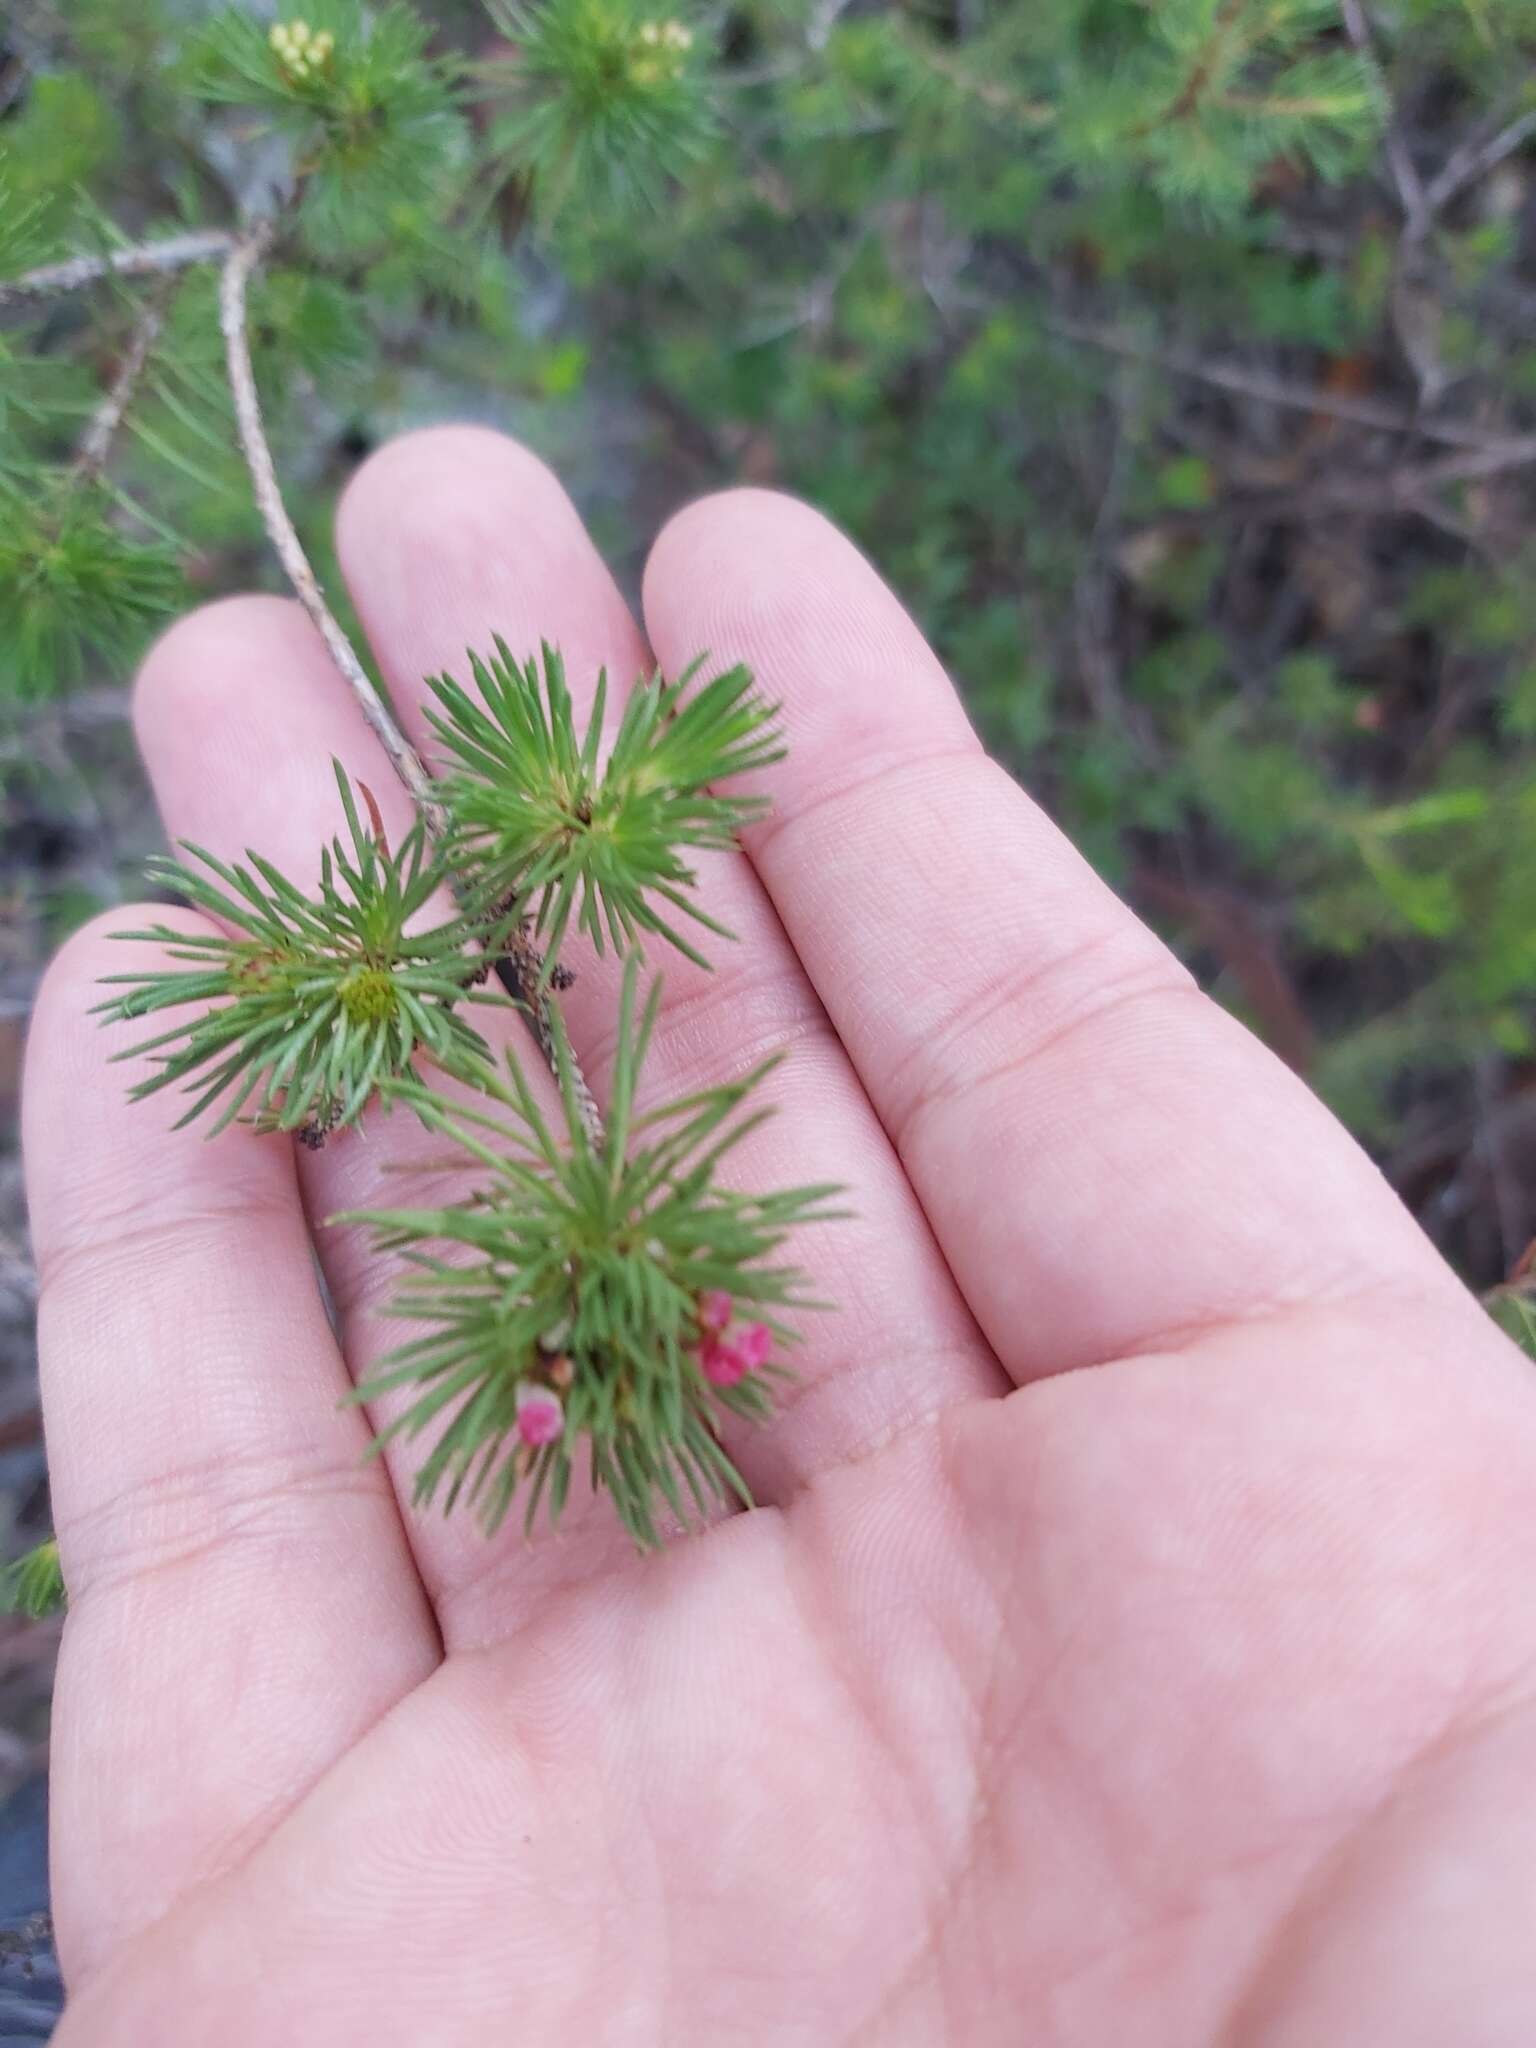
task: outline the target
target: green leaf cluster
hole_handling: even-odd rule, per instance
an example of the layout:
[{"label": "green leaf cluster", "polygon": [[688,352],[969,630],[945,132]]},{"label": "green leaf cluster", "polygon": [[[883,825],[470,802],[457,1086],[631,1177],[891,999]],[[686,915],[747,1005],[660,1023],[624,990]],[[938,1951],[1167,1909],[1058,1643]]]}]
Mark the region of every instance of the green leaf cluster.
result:
[{"label": "green leaf cluster", "polygon": [[626,212],[637,204],[658,207],[671,184],[698,166],[708,149],[717,127],[704,73],[700,32],[686,19],[644,13],[632,0],[535,0],[535,5],[493,0],[492,11],[513,52],[487,71],[494,116],[493,146],[506,170],[533,180],[537,207],[545,220]]},{"label": "green leaf cluster", "polygon": [[84,676],[94,658],[116,663],[130,656],[142,631],[176,606],[184,588],[177,554],[166,544],[129,537],[114,518],[103,516],[102,495],[65,472],[43,472],[24,482],[0,470],[0,681],[14,703],[38,699]]},{"label": "green leaf cluster", "polygon": [[[98,1007],[108,1022],[189,1013],[113,1058],[154,1060],[134,1100],[177,1086],[192,1098],[180,1125],[213,1112],[212,1134],[240,1117],[318,1146],[382,1096],[452,1142],[483,1184],[456,1207],[368,1214],[380,1253],[405,1253],[410,1272],[391,1308],[418,1330],[357,1398],[410,1388],[414,1397],[380,1440],[440,1430],[418,1476],[417,1499],[469,1503],[494,1530],[527,1477],[526,1519],[561,1512],[583,1447],[592,1485],[609,1491],[637,1543],[655,1543],[663,1506],[681,1521],[748,1492],[717,1434],[721,1414],[762,1420],[783,1367],[761,1367],[728,1385],[712,1385],[702,1368],[702,1297],[722,1293],[785,1346],[797,1338],[784,1315],[813,1306],[799,1270],[774,1260],[790,1231],[829,1214],[826,1186],[751,1196],[720,1184],[718,1166],[766,1112],[737,1114],[775,1064],[641,1114],[635,1094],[660,1007],[659,983],[637,1015],[638,926],[669,929],[645,901],[655,873],[691,880],[678,857],[679,844],[724,845],[759,805],[704,795],[706,774],[778,758],[746,672],[731,672],[684,701],[680,686],[638,685],[604,772],[597,767],[603,692],[580,748],[558,656],[546,646],[542,668],[517,669],[501,647],[485,714],[457,689],[445,699],[465,732],[488,728],[470,793],[514,798],[561,783],[596,820],[602,859],[577,863],[626,962],[607,1125],[594,1133],[558,1013],[549,1016],[563,1121],[552,1126],[514,1053],[499,1065],[462,1013],[477,986],[559,888],[564,868],[524,860],[516,874],[460,868],[467,844],[450,809],[446,854],[419,823],[391,852],[369,794],[366,826],[345,773],[335,771],[348,834],[323,854],[318,891],[308,895],[254,851],[234,866],[189,845],[193,863],[156,862],[152,877],[218,922],[215,930],[157,924],[122,936],[154,945],[167,963],[105,978],[118,992]],[[535,1385],[563,1397],[561,1434],[535,1448],[519,1440],[519,1400]],[[465,908],[428,923],[452,874]],[[557,943],[571,919],[550,916]],[[603,946],[595,916],[578,920]]]},{"label": "green leaf cluster", "polygon": [[756,693],[750,671],[738,665],[695,689],[696,667],[671,684],[656,676],[630,692],[606,756],[602,749],[608,682],[600,675],[584,735],[579,736],[561,655],[546,644],[539,660],[519,664],[500,640],[489,663],[471,654],[475,697],[446,674],[431,681],[436,704],[428,713],[450,763],[438,790],[452,822],[451,855],[476,876],[476,891],[490,903],[514,903],[530,916],[552,970],[572,929],[584,931],[600,954],[608,943],[621,955],[654,931],[700,965],[709,964],[666,914],[669,908],[722,937],[732,936],[698,906],[688,850],[730,848],[742,828],[767,810],[765,800],[715,792],[713,785],[764,768],[783,756],[773,708]]},{"label": "green leaf cluster", "polygon": [[125,991],[99,1006],[104,1018],[125,1022],[190,1008],[172,1027],[113,1054],[119,1060],[156,1054],[154,1070],[130,1091],[136,1101],[175,1086],[194,1097],[178,1128],[220,1104],[212,1135],[247,1111],[262,1128],[299,1132],[313,1140],[356,1123],[382,1083],[405,1076],[419,1058],[451,1071],[478,1064],[486,1048],[458,1007],[486,973],[485,947],[494,953],[510,929],[507,917],[451,916],[423,925],[446,884],[446,872],[419,821],[393,851],[378,829],[364,829],[348,777],[335,769],[349,838],[336,837],[322,855],[318,891],[308,895],[256,852],[233,866],[192,845],[185,849],[198,865],[156,861],[150,876],[220,922],[226,930],[192,932],[161,924],[120,936],[154,944],[184,966],[124,973],[105,978]]},{"label": "green leaf cluster", "polygon": [[56,1541],[50,1537],[0,1571],[0,1614],[19,1614],[38,1621],[61,1611],[66,1605],[65,1589]]},{"label": "green leaf cluster", "polygon": [[[413,1268],[390,1309],[418,1330],[357,1393],[359,1401],[407,1390],[412,1397],[380,1441],[440,1431],[416,1481],[418,1502],[468,1503],[494,1531],[524,1487],[526,1527],[544,1504],[558,1516],[584,1452],[591,1485],[611,1495],[625,1526],[642,1546],[658,1542],[662,1505],[682,1524],[707,1514],[713,1501],[750,1503],[750,1492],[716,1435],[721,1414],[761,1421],[771,1410],[770,1373],[758,1372],[730,1386],[711,1386],[699,1365],[701,1297],[717,1290],[765,1321],[782,1346],[797,1339],[785,1316],[818,1307],[799,1268],[774,1262],[790,1231],[828,1217],[835,1188],[810,1186],[754,1197],[720,1184],[720,1164],[768,1112],[738,1114],[777,1060],[736,1081],[639,1113],[635,1097],[661,1000],[659,983],[637,1016],[637,962],[627,961],[606,1130],[595,1142],[582,1119],[565,1035],[558,1040],[563,1123],[552,1126],[515,1058],[485,1080],[486,1107],[450,1107],[429,1090],[405,1081],[387,1090],[455,1145],[483,1181],[476,1200],[453,1208],[375,1213],[347,1219],[371,1225],[380,1252],[406,1252]],[[565,1429],[539,1448],[517,1443],[517,1392],[533,1384],[562,1390]]]},{"label": "green leaf cluster", "polygon": [[[305,0],[304,15],[271,23],[235,7],[216,14],[189,46],[185,74],[190,90],[207,101],[249,108],[264,116],[267,129],[288,143],[302,231],[313,255],[328,262],[377,250],[419,205],[441,212],[460,188],[470,160],[469,139],[448,68],[429,54],[427,26],[414,10],[391,0],[376,8],[357,0]],[[273,41],[295,22],[309,35],[326,38],[324,58],[297,70]]]}]

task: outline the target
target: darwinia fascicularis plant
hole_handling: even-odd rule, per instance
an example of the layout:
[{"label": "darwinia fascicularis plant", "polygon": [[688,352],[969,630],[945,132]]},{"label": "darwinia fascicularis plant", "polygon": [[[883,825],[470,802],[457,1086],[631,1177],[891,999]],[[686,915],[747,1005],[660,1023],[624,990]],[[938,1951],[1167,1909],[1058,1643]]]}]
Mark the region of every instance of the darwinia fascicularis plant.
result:
[{"label": "darwinia fascicularis plant", "polygon": [[[347,834],[323,853],[318,892],[307,895],[256,852],[232,866],[193,846],[154,874],[225,929],[193,938],[160,924],[127,936],[160,944],[166,966],[109,978],[120,990],[100,1007],[110,1020],[176,1019],[116,1056],[153,1056],[136,1098],[179,1086],[214,1132],[240,1117],[316,1147],[377,1103],[416,1116],[461,1155],[473,1193],[462,1205],[339,1218],[371,1229],[380,1256],[403,1255],[403,1280],[392,1309],[416,1330],[357,1396],[404,1389],[413,1396],[385,1434],[434,1438],[416,1481],[419,1502],[468,1503],[495,1530],[523,1487],[526,1519],[562,1509],[580,1458],[640,1544],[658,1540],[658,1502],[684,1522],[717,1500],[750,1498],[716,1431],[722,1414],[762,1419],[799,1311],[815,1306],[800,1271],[776,1258],[791,1230],[828,1214],[829,1186],[748,1196],[720,1183],[719,1163],[761,1118],[749,1101],[773,1060],[742,1079],[640,1112],[636,1092],[660,1003],[659,981],[640,1003],[641,933],[675,936],[658,902],[724,935],[696,906],[689,848],[722,846],[758,803],[709,794],[711,782],[779,756],[772,711],[737,668],[685,696],[658,678],[637,684],[606,761],[598,749],[604,678],[579,742],[558,656],[546,647],[541,662],[475,664],[484,709],[447,676],[432,682],[453,767],[427,790],[430,817],[391,850],[371,804],[366,825],[345,772],[336,771]],[[608,1115],[596,1116],[550,990],[570,974],[566,951],[576,928],[625,959]],[[496,1055],[470,1020],[478,1006],[534,1015],[548,1045],[560,1110],[543,1108],[515,1050]],[[483,987],[494,965],[512,982],[512,995]],[[460,908],[434,923],[429,907],[452,893]]]},{"label": "darwinia fascicularis plant", "polygon": [[[150,1061],[146,1115],[177,1107],[212,1130],[227,1117],[325,1144],[380,1104],[421,1119],[462,1156],[477,1198],[444,1212],[376,1219],[380,1258],[399,1261],[412,1338],[385,1376],[408,1392],[398,1429],[420,1443],[423,1492],[488,1520],[559,1509],[575,1471],[608,1487],[639,1539],[738,1488],[714,1424],[764,1409],[803,1305],[802,1282],[778,1264],[785,1232],[825,1208],[814,1190],[746,1200],[720,1185],[722,1152],[755,1115],[749,1092],[727,1091],[635,1116],[652,988],[642,987],[640,948],[708,958],[727,936],[708,918],[692,877],[697,852],[730,844],[753,807],[718,790],[770,764],[780,741],[749,677],[698,672],[640,684],[606,750],[574,712],[558,653],[492,645],[436,687],[429,763],[405,741],[332,610],[288,512],[303,467],[284,459],[334,398],[387,362],[476,332],[553,372],[512,308],[544,264],[526,245],[555,235],[577,286],[607,271],[643,282],[627,362],[657,392],[759,421],[792,452],[794,481],[898,554],[949,649],[1011,731],[1054,664],[1047,650],[1021,666],[1016,565],[1041,553],[1032,588],[1061,575],[1074,646],[1103,538],[1179,660],[1137,678],[1135,722],[1095,728],[1065,780],[1067,818],[1091,832],[1112,813],[1119,832],[1198,804],[1201,838],[1228,835],[1269,863],[1282,825],[1310,875],[1321,828],[1343,851],[1300,914],[1348,951],[1383,901],[1417,945],[1437,943],[1456,901],[1466,930],[1488,931],[1413,1026],[1437,1046],[1453,1008],[1474,1000],[1513,1057],[1529,1052],[1523,875],[1503,798],[1480,829],[1463,889],[1398,850],[1469,817],[1454,788],[1358,811],[1360,739],[1351,694],[1325,661],[1270,692],[1244,684],[1244,720],[1306,702],[1306,732],[1341,732],[1347,798],[1231,721],[1220,636],[1194,629],[1212,581],[1223,588],[1207,501],[1228,473],[1197,393],[1256,391],[1253,366],[1228,360],[1263,333],[1290,367],[1258,372],[1256,420],[1268,470],[1284,414],[1332,422],[1341,511],[1386,457],[1448,435],[1446,464],[1411,465],[1431,518],[1473,516],[1460,485],[1526,458],[1515,381],[1491,395],[1457,330],[1505,289],[1518,339],[1514,219],[1468,203],[1528,145],[1529,0],[1426,0],[1392,10],[1331,0],[1052,0],[1052,4],[776,6],[766,0],[683,20],[645,0],[255,0],[195,22],[177,0],[20,5],[0,82],[0,715],[116,663],[176,608],[187,563],[249,542],[256,512],[281,566],[413,801],[419,824],[388,845],[368,792],[343,781],[318,894],[250,855],[221,866],[190,848],[158,883],[208,912],[224,935],[162,939],[162,972],[113,984],[106,1005]],[[628,980],[613,1097],[605,1126],[563,1031],[557,1000],[584,953],[621,954]],[[1388,306],[1387,355],[1445,351],[1419,375],[1421,404],[1352,398],[1290,359],[1323,348],[1357,371]],[[1140,367],[1115,383],[1112,488],[1091,474],[1089,423],[1107,394],[1068,354]],[[1114,507],[1142,503],[1168,553],[1133,570],[1113,540]],[[491,1053],[494,1005],[512,1006],[554,1085]],[[1059,489],[1081,469],[1094,505],[1085,581]],[[1487,637],[1486,575],[1458,570],[1469,656]],[[51,1548],[24,1562],[12,1592],[46,1605],[58,1574]],[[1518,1273],[1495,1310],[1534,1347],[1529,1274]],[[1349,208],[1325,192],[1345,172],[1378,175],[1368,203]],[[1530,729],[1531,692],[1513,679],[1509,731]],[[1442,101],[1460,108],[1463,142],[1441,148]]]},{"label": "darwinia fascicularis plant", "polygon": [[[512,148],[532,183],[531,210],[656,194],[698,151],[711,128],[688,29],[607,0],[562,0],[497,16],[518,58],[490,69],[503,103],[486,151],[476,151],[453,78],[407,7],[320,0],[309,16],[268,25],[232,8],[191,40],[183,80],[202,99],[255,112],[289,164],[278,191],[236,223],[130,246],[105,233],[97,250],[31,268],[0,288],[0,307],[148,279],[119,370],[70,470],[49,476],[26,515],[40,529],[35,561],[9,563],[39,659],[65,669],[163,600],[176,551],[103,516],[106,457],[197,268],[217,265],[222,379],[252,498],[283,569],[417,808],[416,824],[392,847],[373,793],[337,767],[337,834],[321,852],[319,888],[301,888],[255,849],[231,864],[194,845],[151,870],[159,887],[208,914],[215,928],[194,937],[159,922],[129,936],[158,945],[161,964],[110,976],[103,1019],[145,1027],[113,1056],[148,1062],[133,1097],[177,1096],[181,1124],[246,1125],[317,1148],[379,1112],[417,1118],[462,1159],[466,1197],[455,1205],[349,1216],[402,1275],[393,1307],[412,1333],[354,1398],[407,1394],[386,1434],[421,1441],[417,1500],[476,1511],[486,1528],[561,1512],[574,1480],[606,1491],[638,1545],[749,1494],[719,1435],[727,1418],[763,1419],[812,1293],[783,1251],[791,1232],[831,1213],[827,1186],[745,1195],[722,1179],[721,1164],[766,1113],[753,1099],[773,1061],[738,1081],[644,1108],[640,1082],[661,999],[641,946],[667,943],[707,967],[706,943],[731,937],[698,901],[695,853],[729,846],[766,803],[716,789],[782,756],[775,714],[744,669],[635,681],[610,744],[602,743],[607,677],[580,677],[593,709],[579,726],[559,651],[471,653],[467,687],[446,674],[431,681],[439,759],[428,763],[407,743],[323,592],[286,507],[265,423],[252,300],[296,272],[360,269],[381,244],[471,235]],[[606,1116],[590,1094],[557,1006],[581,947],[623,959],[616,1049]],[[56,1551],[46,1545],[13,1576],[12,1597],[36,1612],[58,1593]],[[497,1012],[520,1015],[553,1083],[535,1085],[517,1049],[489,1027]],[[10,209],[0,261],[13,270],[36,224]]]}]

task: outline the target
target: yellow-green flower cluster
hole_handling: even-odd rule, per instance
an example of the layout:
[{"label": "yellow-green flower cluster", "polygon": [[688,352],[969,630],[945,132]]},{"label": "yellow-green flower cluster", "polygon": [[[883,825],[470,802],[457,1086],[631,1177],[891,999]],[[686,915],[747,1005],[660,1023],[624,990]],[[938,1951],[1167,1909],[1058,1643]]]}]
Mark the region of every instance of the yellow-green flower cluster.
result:
[{"label": "yellow-green flower cluster", "polygon": [[660,22],[650,19],[639,26],[635,36],[635,48],[630,67],[633,78],[642,85],[675,79],[681,71],[694,39],[692,31],[675,18]]},{"label": "yellow-green flower cluster", "polygon": [[299,18],[274,24],[268,40],[288,81],[297,84],[310,82],[325,68],[334,52],[335,36],[328,30],[314,31],[304,19]]}]

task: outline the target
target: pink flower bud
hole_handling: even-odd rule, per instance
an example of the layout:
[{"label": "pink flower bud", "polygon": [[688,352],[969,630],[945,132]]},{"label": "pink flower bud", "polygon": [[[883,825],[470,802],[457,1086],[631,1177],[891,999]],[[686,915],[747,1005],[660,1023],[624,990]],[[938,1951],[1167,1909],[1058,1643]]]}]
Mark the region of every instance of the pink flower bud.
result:
[{"label": "pink flower bud", "polygon": [[772,1335],[767,1326],[761,1323],[749,1323],[736,1332],[733,1342],[734,1347],[743,1359],[747,1370],[754,1370],[766,1363],[772,1346]]},{"label": "pink flower bud", "polygon": [[699,1298],[697,1313],[700,1326],[707,1331],[722,1332],[730,1323],[733,1313],[732,1297],[725,1290],[706,1290]]},{"label": "pink flower bud", "polygon": [[548,1387],[524,1383],[516,1389],[516,1425],[518,1436],[525,1445],[536,1447],[553,1442],[562,1434],[564,1425],[563,1409],[558,1395]]},{"label": "pink flower bud", "polygon": [[715,1386],[725,1387],[733,1385],[744,1377],[749,1368],[746,1358],[736,1346],[720,1342],[712,1337],[706,1339],[699,1353],[701,1369],[706,1379]]}]

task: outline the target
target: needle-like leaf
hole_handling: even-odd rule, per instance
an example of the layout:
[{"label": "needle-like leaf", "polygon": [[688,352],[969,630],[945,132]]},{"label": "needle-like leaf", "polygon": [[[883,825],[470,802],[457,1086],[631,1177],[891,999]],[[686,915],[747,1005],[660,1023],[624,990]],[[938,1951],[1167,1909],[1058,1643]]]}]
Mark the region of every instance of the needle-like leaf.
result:
[{"label": "needle-like leaf", "polygon": [[[632,1120],[629,1113],[657,995],[637,1015],[637,962],[626,963],[612,1114],[601,1146],[593,1146],[567,1084],[564,1131],[556,1145],[515,1057],[486,1085],[487,1107],[460,1109],[409,1077],[386,1087],[453,1143],[483,1176],[477,1199],[454,1208],[373,1212],[344,1219],[372,1226],[379,1251],[404,1252],[411,1268],[390,1310],[416,1328],[356,1398],[407,1388],[413,1397],[384,1436],[438,1435],[417,1479],[418,1500],[467,1501],[494,1530],[526,1482],[525,1516],[560,1511],[582,1445],[592,1483],[611,1492],[624,1524],[643,1546],[658,1541],[661,1508],[685,1521],[684,1492],[700,1515],[716,1500],[748,1500],[746,1485],[715,1434],[721,1412],[756,1420],[772,1412],[771,1385],[785,1370],[767,1359],[768,1344],[797,1341],[787,1316],[815,1307],[800,1269],[776,1259],[792,1231],[833,1215],[831,1185],[748,1196],[719,1183],[717,1165],[759,1119],[737,1114],[773,1065]],[[563,1033],[556,1043],[564,1080],[570,1076]]]},{"label": "needle-like leaf", "polygon": [[489,1060],[484,1042],[457,1009],[511,929],[507,916],[455,914],[431,920],[446,874],[418,822],[394,852],[361,821],[346,775],[335,770],[348,832],[323,853],[318,893],[309,896],[258,854],[232,866],[193,845],[184,849],[197,866],[171,860],[152,863],[152,876],[226,928],[192,933],[160,924],[121,936],[159,944],[180,965],[105,977],[124,990],[97,1007],[107,1019],[127,1020],[186,1010],[167,1030],[115,1053],[117,1060],[157,1053],[155,1069],[131,1090],[137,1100],[182,1083],[194,1098],[182,1124],[220,1103],[215,1132],[247,1109],[263,1127],[297,1131],[314,1143],[335,1127],[355,1123],[381,1082],[407,1075],[420,1054],[451,1070],[477,1072]]},{"label": "needle-like leaf", "polygon": [[574,924],[601,954],[609,944],[622,955],[654,931],[702,966],[709,963],[666,913],[670,907],[706,930],[731,936],[698,906],[687,850],[731,848],[741,828],[768,810],[765,798],[716,794],[714,785],[771,764],[784,754],[772,707],[756,693],[749,670],[737,666],[693,690],[697,665],[670,685],[659,677],[638,685],[629,696],[606,760],[599,759],[607,679],[600,676],[585,733],[579,735],[561,656],[546,644],[540,661],[519,664],[499,639],[490,663],[471,655],[475,697],[447,675],[434,679],[431,719],[449,758],[439,793],[452,822],[451,857],[476,873],[487,901],[516,906],[530,917],[551,971]]}]

